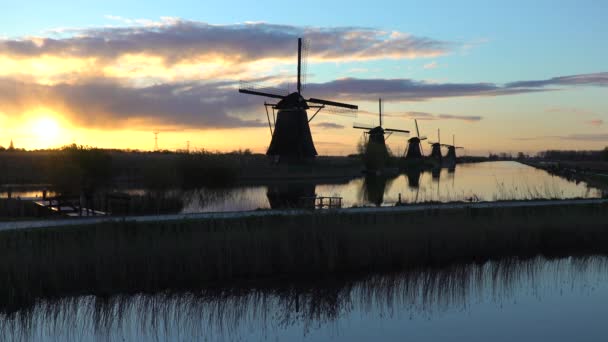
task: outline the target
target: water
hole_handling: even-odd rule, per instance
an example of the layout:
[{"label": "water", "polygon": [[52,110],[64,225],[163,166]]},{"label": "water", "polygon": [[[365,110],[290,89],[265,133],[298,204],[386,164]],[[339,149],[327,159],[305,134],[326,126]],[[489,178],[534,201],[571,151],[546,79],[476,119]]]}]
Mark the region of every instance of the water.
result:
[{"label": "water", "polygon": [[608,331],[604,321],[608,311],[608,257],[597,257],[550,259],[540,257],[528,260],[497,260],[480,265],[472,264],[440,269],[426,269],[400,274],[367,276],[360,279],[338,280],[328,283],[320,281],[308,286],[236,291],[219,290],[197,294],[166,294],[104,297],[85,296],[38,303],[33,309],[8,316],[0,316],[0,332],[5,340],[68,341],[108,340],[113,341],[189,341],[193,340],[216,341],[401,341],[405,340],[426,341],[446,340],[459,341],[605,341]]},{"label": "water", "polygon": [[[219,212],[278,208],[301,207],[301,197],[325,196],[342,197],[342,207],[365,206],[391,206],[400,200],[406,203],[464,201],[483,201],[552,198],[597,198],[602,196],[601,190],[590,187],[583,183],[576,183],[520,163],[508,161],[459,164],[455,170],[442,169],[437,172],[428,171],[404,173],[387,177],[362,177],[335,183],[317,183],[308,181],[277,182],[269,184],[221,189],[172,190],[164,193],[162,204],[153,203],[157,194],[143,189],[126,189],[121,190],[135,197],[130,204],[140,207],[129,210],[131,214]],[[42,190],[13,191],[12,197],[42,197]],[[8,193],[0,191],[0,198],[7,197]],[[98,205],[103,209],[104,201],[100,198]]]},{"label": "water", "polygon": [[455,170],[442,169],[439,173],[427,172],[403,174],[387,177],[358,178],[339,184],[319,184],[303,182],[280,183],[261,186],[250,186],[212,191],[201,189],[183,193],[184,207],[182,212],[187,213],[242,210],[254,210],[260,208],[276,208],[296,206],[298,197],[321,196],[335,196],[342,197],[343,207],[378,205],[394,205],[401,198],[402,202],[420,202],[437,201],[441,202],[458,201],[482,201],[549,198],[594,198],[601,197],[601,191],[590,187],[583,183],[575,183],[529,166],[515,162],[506,161],[465,164],[458,165]]}]

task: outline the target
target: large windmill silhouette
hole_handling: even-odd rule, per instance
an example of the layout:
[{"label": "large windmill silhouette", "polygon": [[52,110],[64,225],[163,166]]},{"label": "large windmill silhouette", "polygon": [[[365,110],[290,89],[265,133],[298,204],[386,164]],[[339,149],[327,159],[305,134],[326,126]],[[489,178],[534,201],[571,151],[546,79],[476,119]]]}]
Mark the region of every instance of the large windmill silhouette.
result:
[{"label": "large windmill silhouette", "polygon": [[[313,158],[317,155],[310,128],[309,123],[318,114],[320,110],[325,108],[335,113],[353,115],[359,106],[314,98],[305,99],[302,95],[303,84],[302,79],[305,74],[301,71],[305,66],[306,59],[302,55],[307,53],[307,48],[303,44],[302,38],[298,38],[297,90],[291,93],[278,91],[274,89],[257,87],[249,83],[242,83],[238,92],[242,93],[278,99],[278,103],[264,103],[272,139],[266,154],[270,156],[279,157],[280,160],[305,160]],[[316,108],[315,114],[308,118],[307,109]],[[270,121],[269,106],[272,110],[273,122]],[[275,117],[275,109],[277,112]]]}]

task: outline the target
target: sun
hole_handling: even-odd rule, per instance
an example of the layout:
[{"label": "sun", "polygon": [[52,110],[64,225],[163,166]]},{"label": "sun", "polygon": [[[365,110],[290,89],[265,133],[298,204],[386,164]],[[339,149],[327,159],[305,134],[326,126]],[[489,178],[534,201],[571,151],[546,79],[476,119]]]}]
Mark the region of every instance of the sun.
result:
[{"label": "sun", "polygon": [[31,123],[31,131],[34,136],[39,139],[43,140],[47,140],[47,144],[51,144],[59,137],[60,131],[60,126],[57,120],[51,117],[45,116],[47,117],[41,117],[34,119]]}]

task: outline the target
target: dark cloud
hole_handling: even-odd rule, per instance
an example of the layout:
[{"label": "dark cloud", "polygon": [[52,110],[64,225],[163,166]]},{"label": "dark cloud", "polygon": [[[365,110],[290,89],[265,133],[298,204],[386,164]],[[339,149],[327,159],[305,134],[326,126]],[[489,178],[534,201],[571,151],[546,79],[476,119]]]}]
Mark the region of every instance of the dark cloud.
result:
[{"label": "dark cloud", "polygon": [[318,123],[313,124],[313,126],[322,128],[327,129],[343,129],[346,127],[343,125],[330,122],[320,122]]},{"label": "dark cloud", "polygon": [[306,91],[316,96],[324,94],[330,94],[336,98],[345,100],[360,99],[374,99],[381,98],[387,101],[422,101],[435,98],[474,96],[491,96],[508,95],[533,92],[548,91],[544,89],[520,88],[505,88],[492,83],[433,83],[408,79],[367,79],[345,78],[321,84],[315,83],[307,85]]},{"label": "dark cloud", "polygon": [[202,56],[217,57],[235,61],[244,62],[268,58],[294,57],[295,53],[295,38],[303,36],[310,39],[312,43],[311,56],[328,59],[365,59],[427,57],[447,54],[451,49],[453,44],[428,38],[393,32],[386,32],[374,29],[351,27],[323,28],[319,27],[306,27],[260,23],[225,25],[212,25],[208,23],[178,19],[168,19],[159,23],[122,27],[97,28],[69,31],[70,36],[62,38],[32,38],[0,40],[0,54],[22,57],[37,57],[45,55],[80,57],[95,57],[103,60],[114,59],[127,54],[140,54],[160,56],[169,64],[180,61],[196,59]]},{"label": "dark cloud", "polygon": [[97,80],[74,85],[64,84],[49,86],[5,80],[0,80],[0,107],[5,112],[21,113],[32,107],[49,107],[61,112],[76,124],[87,127],[123,127],[131,125],[156,124],[171,126],[206,128],[255,127],[266,125],[259,119],[245,119],[232,114],[249,109],[260,103],[258,99],[239,95],[230,82],[164,84],[141,88],[132,88],[107,80],[101,81]]},{"label": "dark cloud", "polygon": [[483,117],[479,116],[475,116],[457,115],[444,114],[440,114],[437,116],[439,119],[446,120],[460,120],[472,122],[481,121]]},{"label": "dark cloud", "polygon": [[604,87],[608,86],[608,72],[600,72],[598,73],[584,74],[558,77],[542,80],[519,81],[506,84],[505,87],[510,88],[535,88],[551,86],[573,86],[584,85]]},{"label": "dark cloud", "polygon": [[[125,85],[114,79],[100,78],[69,84],[44,85],[0,78],[0,110],[6,113],[20,113],[37,106],[53,108],[66,115],[77,124],[90,127],[123,127],[127,125],[152,125],[163,124],[168,126],[204,128],[258,127],[266,124],[262,103],[273,100],[238,93],[236,82],[196,82],[166,83],[140,88]],[[421,101],[439,98],[477,96],[495,96],[553,90],[545,88],[508,88],[489,83],[431,83],[406,79],[356,79],[351,78],[307,85],[305,95],[359,104],[363,101],[374,101],[379,97],[389,101]],[[462,120],[472,122],[483,120],[482,116],[410,112],[406,113],[386,113],[387,116],[406,117],[430,120]],[[360,114],[377,116],[377,113],[360,111]]]},{"label": "dark cloud", "polygon": [[465,115],[443,114],[435,114],[423,112],[418,112],[409,112],[405,113],[406,117],[419,120],[461,120],[463,121],[474,122],[480,121],[484,118],[481,116],[469,116]]}]

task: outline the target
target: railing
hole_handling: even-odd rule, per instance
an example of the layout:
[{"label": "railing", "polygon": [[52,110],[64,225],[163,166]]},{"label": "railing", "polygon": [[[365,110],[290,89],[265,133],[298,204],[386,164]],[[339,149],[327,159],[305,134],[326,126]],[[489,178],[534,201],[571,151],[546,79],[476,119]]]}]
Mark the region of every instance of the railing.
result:
[{"label": "railing", "polygon": [[315,196],[313,197],[301,197],[300,200],[304,208],[321,209],[325,208],[329,209],[342,208],[342,197]]}]

